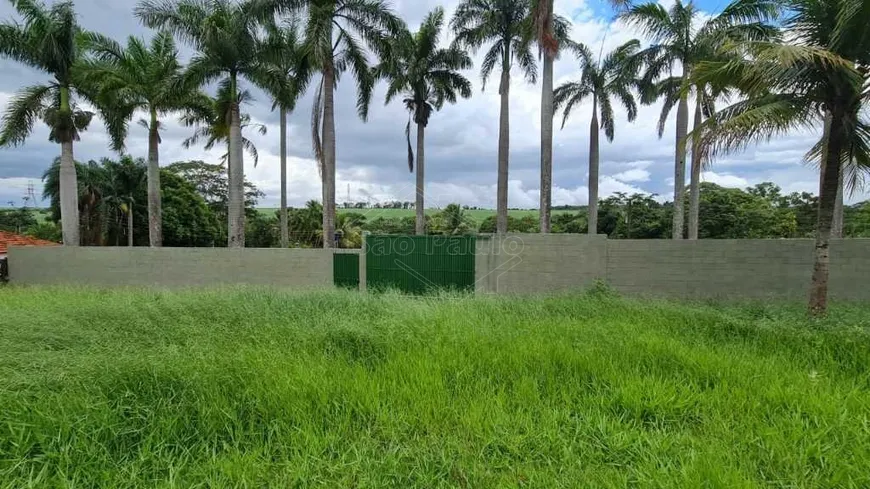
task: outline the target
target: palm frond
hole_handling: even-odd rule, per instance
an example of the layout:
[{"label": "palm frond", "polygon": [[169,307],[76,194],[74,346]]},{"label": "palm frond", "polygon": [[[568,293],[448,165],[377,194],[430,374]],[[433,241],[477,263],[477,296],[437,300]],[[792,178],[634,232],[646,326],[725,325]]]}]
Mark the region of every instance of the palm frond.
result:
[{"label": "palm frond", "polygon": [[349,34],[345,33],[343,44],[343,50],[339,59],[339,63],[349,67],[354,77],[356,83],[357,93],[357,111],[359,116],[363,121],[367,120],[369,107],[374,86],[375,80],[363,48],[355,38]]},{"label": "palm frond", "polygon": [[134,10],[135,15],[147,26],[151,28],[163,28],[177,37],[197,47],[202,45],[206,40],[203,35],[208,22],[210,8],[218,5],[209,5],[209,0],[142,0]]},{"label": "palm frond", "polygon": [[657,133],[659,138],[663,137],[665,129],[671,111],[680,101],[679,91],[670,91],[665,94],[659,119],[657,123]]},{"label": "palm frond", "polygon": [[563,117],[561,127],[564,128],[571,113],[575,105],[579,104],[587,97],[592,95],[591,87],[587,84],[580,82],[570,82],[557,87],[554,91],[554,105],[555,111],[563,110]]},{"label": "palm frond", "polygon": [[498,40],[492,45],[485,55],[481,64],[481,72],[482,90],[484,90],[488,80],[496,66],[500,66],[500,63],[503,57],[503,51],[505,47],[503,40]]},{"label": "palm frond", "polygon": [[242,145],[245,150],[252,156],[253,161],[253,165],[256,169],[258,162],[258,152],[256,147],[253,142],[248,139],[243,137],[242,140]]},{"label": "palm frond", "polygon": [[520,38],[515,38],[511,43],[511,47],[512,55],[515,60],[517,65],[523,74],[526,81],[531,84],[536,84],[538,72],[537,69],[537,61],[531,48],[531,44]]},{"label": "palm frond", "polygon": [[608,141],[613,141],[615,134],[615,117],[610,98],[607,93],[602,95],[598,101],[600,108],[601,117],[600,122],[601,127],[604,129]]},{"label": "palm frond", "polygon": [[719,112],[702,124],[703,144],[710,148],[710,156],[714,157],[720,154],[743,149],[751,145],[770,140],[771,138],[796,129],[811,129],[819,122],[819,115],[802,97],[792,94],[771,94],[757,97],[735,103]]},{"label": "palm frond", "polygon": [[680,28],[675,23],[667,9],[660,4],[651,2],[633,6],[619,15],[620,19],[629,25],[637,28],[655,43],[664,43],[672,41],[676,36]]},{"label": "palm frond", "polygon": [[0,129],[0,146],[17,146],[23,143],[32,131],[35,121],[44,114],[46,100],[55,88],[49,85],[36,85],[22,89],[11,99],[2,118],[2,129]]}]

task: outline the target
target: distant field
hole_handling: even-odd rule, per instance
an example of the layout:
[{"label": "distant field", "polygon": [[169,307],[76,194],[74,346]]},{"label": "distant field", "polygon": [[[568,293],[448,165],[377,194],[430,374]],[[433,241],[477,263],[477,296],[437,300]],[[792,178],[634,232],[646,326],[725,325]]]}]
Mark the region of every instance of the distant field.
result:
[{"label": "distant field", "polygon": [[[340,209],[336,210],[339,214],[351,212],[359,213],[365,215],[370,220],[380,218],[398,218],[414,216],[416,212],[412,209]],[[491,216],[496,214],[495,210],[487,209],[479,209],[477,210],[466,210],[465,213],[476,221],[480,222]],[[510,216],[518,219],[528,216],[538,216],[538,209],[522,210],[513,209],[508,212]],[[264,207],[257,209],[262,213],[272,216],[279,209],[275,208]],[[426,209],[427,215],[434,215],[443,209]],[[576,213],[580,211],[572,211],[554,210],[552,214],[571,213]]]},{"label": "distant field", "polygon": [[[48,209],[38,208],[33,208],[29,210],[34,216],[39,223],[45,222],[49,220],[50,214]],[[0,207],[0,210],[10,210],[15,208],[7,207]]]},{"label": "distant field", "polygon": [[742,307],[620,299],[604,294],[530,298],[441,296],[426,298],[344,292],[297,293],[256,288],[181,292],[73,288],[7,287],[0,295],[0,488],[536,488],[870,488],[870,305],[838,304],[825,320],[809,321],[802,305],[755,304]]}]

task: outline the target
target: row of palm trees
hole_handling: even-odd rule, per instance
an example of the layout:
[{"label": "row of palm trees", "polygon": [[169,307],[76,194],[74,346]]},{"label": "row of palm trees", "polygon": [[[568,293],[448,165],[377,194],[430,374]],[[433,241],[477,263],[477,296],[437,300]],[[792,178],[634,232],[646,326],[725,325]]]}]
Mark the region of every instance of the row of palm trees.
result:
[{"label": "row of palm trees", "polygon": [[[77,199],[73,146],[95,115],[78,107],[81,101],[100,111],[115,150],[123,151],[129,123],[136,112],[148,114],[140,123],[149,130],[149,228],[151,245],[160,246],[159,152],[161,119],[170,113],[182,113],[185,124],[200,126],[194,137],[227,144],[229,183],[228,246],[244,247],[243,152],[247,145],[241,131],[249,122],[239,108],[248,96],[244,82],[266,90],[280,114],[281,162],[281,239],[287,245],[286,178],[286,120],[310,84],[315,93],[311,122],[313,148],[322,178],[324,247],[333,246],[335,223],[335,87],[343,75],[350,75],[356,88],[358,116],[366,120],[374,86],[380,79],[387,83],[386,104],[400,96],[409,114],[407,128],[409,170],[417,172],[417,233],[424,233],[425,130],[433,112],[471,94],[471,84],[459,71],[472,68],[469,52],[485,51],[480,72],[484,83],[499,68],[500,120],[498,151],[497,232],[507,232],[510,70],[516,66],[528,82],[538,80],[538,58],[542,59],[540,231],[549,232],[552,179],[553,117],[560,108],[566,120],[574,107],[591,97],[589,173],[589,233],[596,233],[600,129],[610,141],[614,135],[614,100],[624,107],[630,122],[637,116],[637,96],[644,105],[661,101],[660,137],[671,112],[676,109],[673,238],[683,238],[686,159],[691,154],[689,195],[688,238],[697,239],[700,169],[718,155],[796,128],[824,122],[825,134],[810,155],[820,163],[822,179],[812,309],[825,309],[828,245],[843,167],[854,187],[870,159],[867,127],[859,117],[867,96],[868,37],[862,24],[870,17],[870,0],[736,0],[707,21],[692,1],[677,0],[670,9],[655,3],[634,4],[629,0],[608,0],[623,21],[638,29],[650,43],[646,48],[634,40],[605,55],[570,40],[568,22],[553,13],[553,0],[462,0],[449,24],[455,40],[448,48],[438,46],[445,19],[441,7],[428,14],[417,32],[412,33],[383,0],[143,0],[134,13],[147,26],[160,30],[149,45],[132,37],[126,46],[78,27],[71,1],[45,6],[35,0],[11,0],[24,22],[0,24],[0,54],[50,74],[50,83],[25,88],[12,100],[3,119],[0,145],[21,144],[40,118],[51,128],[50,140],[61,144],[60,197],[64,243],[77,245]],[[581,79],[553,89],[553,63],[564,52],[577,54]],[[186,68],[178,60],[175,37],[196,51]],[[216,82],[219,88],[216,100],[200,92]],[[689,133],[690,101],[694,101],[694,125]],[[416,155],[411,143],[412,122],[416,129]],[[717,112],[717,103],[732,104]],[[379,60],[370,67],[369,55]]]},{"label": "row of palm trees", "polygon": [[[697,240],[700,174],[702,166],[717,156],[796,130],[824,126],[823,136],[805,158],[820,167],[820,194],[813,270],[808,311],[815,315],[826,313],[827,305],[831,236],[841,234],[843,193],[859,186],[870,167],[870,126],[864,117],[870,93],[870,0],[734,0],[719,14],[703,22],[694,2],[677,0],[669,9],[655,2],[636,5],[628,0],[612,2],[625,22],[639,29],[652,44],[641,51],[633,42],[624,45],[603,59],[593,60],[588,50],[578,50],[583,68],[581,81],[558,88],[553,104],[545,81],[542,103],[542,122],[551,123],[550,105],[563,105],[566,118],[572,106],[587,96],[593,97],[593,114],[590,132],[590,233],[594,231],[598,167],[598,106],[602,116],[600,125],[612,139],[613,123],[608,94],[619,98],[631,119],[636,113],[628,86],[633,86],[640,94],[642,103],[664,100],[658,128],[661,137],[670,112],[676,106],[673,239],[684,237],[684,188],[686,159],[691,148],[689,237]],[[551,135],[542,127],[542,232],[549,189],[545,167],[550,167]],[[537,0],[545,5],[537,15],[550,15],[552,0]],[[689,129],[689,98],[695,99],[692,133]],[[718,102],[731,103],[722,110],[715,109]]]}]

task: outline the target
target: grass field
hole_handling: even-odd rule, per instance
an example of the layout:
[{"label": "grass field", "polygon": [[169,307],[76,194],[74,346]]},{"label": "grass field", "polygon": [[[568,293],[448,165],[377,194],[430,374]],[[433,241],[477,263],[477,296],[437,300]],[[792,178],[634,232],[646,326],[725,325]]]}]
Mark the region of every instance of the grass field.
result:
[{"label": "grass field", "polygon": [[184,292],[109,291],[10,287],[0,291],[0,487],[109,487],[536,488],[615,487],[750,488],[867,488],[870,478],[870,306],[836,305],[829,319],[810,323],[799,306],[720,306],[627,300],[604,293],[536,299],[438,297],[425,299],[343,292],[295,293],[255,289]]}]

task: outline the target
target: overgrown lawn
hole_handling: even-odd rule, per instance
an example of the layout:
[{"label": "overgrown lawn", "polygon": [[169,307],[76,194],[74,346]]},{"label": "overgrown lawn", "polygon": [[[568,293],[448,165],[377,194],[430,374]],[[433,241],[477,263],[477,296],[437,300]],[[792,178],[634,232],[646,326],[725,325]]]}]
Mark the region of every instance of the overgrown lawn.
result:
[{"label": "overgrown lawn", "polygon": [[836,304],[829,319],[813,322],[804,318],[802,305],[723,306],[627,300],[601,293],[538,299],[439,297],[427,299],[339,292],[294,293],[262,289],[171,292],[8,287],[0,290],[0,487],[282,487],[364,488],[657,487],[870,487],[870,306]]}]

